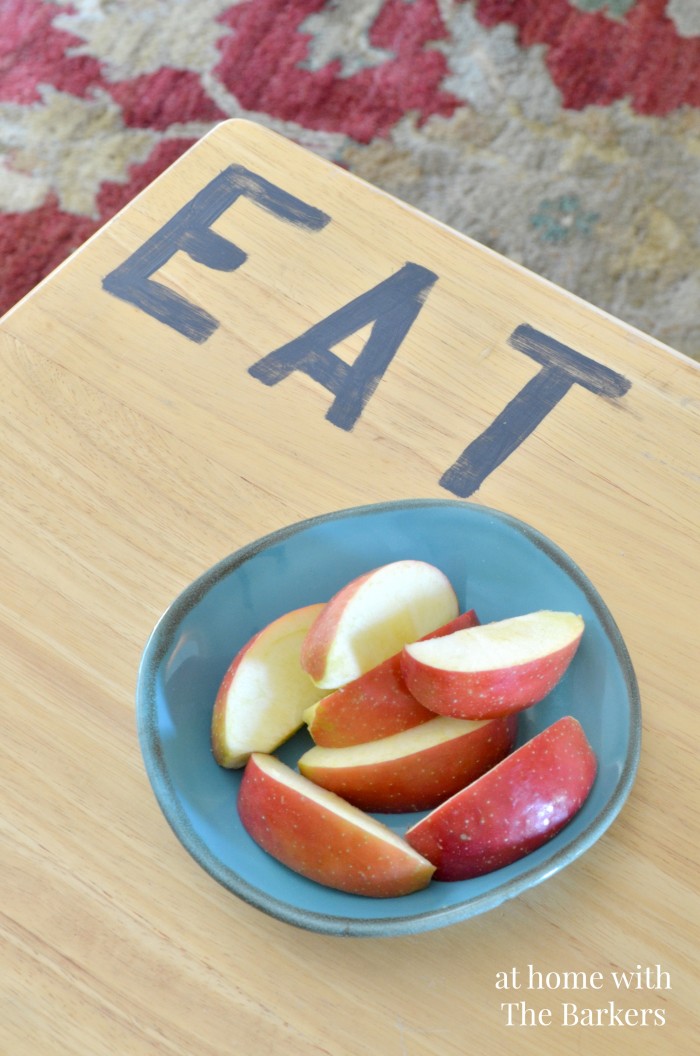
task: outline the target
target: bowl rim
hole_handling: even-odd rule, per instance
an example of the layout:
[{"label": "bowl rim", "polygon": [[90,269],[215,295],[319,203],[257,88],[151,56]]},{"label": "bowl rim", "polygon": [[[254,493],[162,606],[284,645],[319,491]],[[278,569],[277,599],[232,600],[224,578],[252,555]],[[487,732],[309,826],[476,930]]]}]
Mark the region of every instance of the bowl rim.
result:
[{"label": "bowl rim", "polygon": [[[443,498],[416,498],[370,503],[319,514],[275,530],[235,550],[195,578],[160,615],[146,643],[138,667],[136,691],[136,722],[138,739],[147,775],[159,806],[176,837],[200,867],[228,891],[277,920],[326,935],[369,937],[388,937],[418,933],[451,925],[488,911],[551,877],[585,853],[603,834],[619,814],[633,786],[641,752],[642,722],[640,693],[629,651],[613,616],[595,586],[571,557],[558,545],[533,526],[506,512],[477,503]],[[180,804],[178,792],[172,784],[158,740],[156,694],[156,677],[159,666],[170,648],[172,632],[199,601],[223,579],[259,553],[307,529],[333,521],[398,510],[420,509],[428,507],[470,509],[491,517],[525,536],[571,578],[593,609],[612,648],[626,688],[629,711],[628,749],[613,791],[605,805],[583,830],[548,858],[487,892],[450,905],[399,916],[357,918],[305,909],[262,891],[220,861],[195,831]]]}]

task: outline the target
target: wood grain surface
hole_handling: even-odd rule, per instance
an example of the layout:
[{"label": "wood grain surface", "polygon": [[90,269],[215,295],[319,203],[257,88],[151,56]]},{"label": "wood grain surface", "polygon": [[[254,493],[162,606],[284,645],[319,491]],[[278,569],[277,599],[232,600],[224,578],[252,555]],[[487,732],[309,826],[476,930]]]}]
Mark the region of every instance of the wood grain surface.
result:
[{"label": "wood grain surface", "polygon": [[[2,979],[0,1051],[4,1056],[278,1053],[287,1056],[457,1056],[498,1052],[576,1054],[690,1054],[698,1039],[698,699],[697,690],[700,373],[696,364],[267,131],[234,120],[218,127],[4,319],[0,327],[3,405],[0,569],[2,657]],[[640,684],[644,727],[639,775],[622,813],[591,850],[564,872],[488,914],[440,931],[392,939],[343,939],[311,933],[274,920],[223,890],[187,855],[165,822],[147,780],[135,732],[134,689],[141,651],[159,615],[190,581],[236,547],[309,516],[376,501],[457,495],[502,510],[534,525],[567,551],[600,590],[627,642]],[[526,972],[602,972],[604,987],[569,997],[560,991],[502,992],[498,973]],[[664,1024],[588,1026],[559,1023],[564,999],[586,1006],[662,1009]],[[370,325],[391,310],[404,314],[405,337],[391,353],[368,342]],[[502,1001],[556,1009],[552,1025],[507,1026]],[[652,968],[656,984],[620,993],[611,972]],[[313,367],[309,331],[326,319]],[[539,358],[522,348],[529,334]]]}]

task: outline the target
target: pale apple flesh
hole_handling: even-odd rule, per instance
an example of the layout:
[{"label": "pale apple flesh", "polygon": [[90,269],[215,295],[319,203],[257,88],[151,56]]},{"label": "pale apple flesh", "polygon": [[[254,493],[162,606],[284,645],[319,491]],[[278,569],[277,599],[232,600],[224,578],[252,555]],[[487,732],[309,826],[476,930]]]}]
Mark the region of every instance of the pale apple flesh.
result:
[{"label": "pale apple flesh", "polygon": [[257,844],[285,866],[322,885],[348,893],[379,898],[389,898],[407,895],[428,886],[435,868],[388,827],[330,792],[319,787],[272,755],[253,753],[246,766],[238,794],[238,812],[244,828]]},{"label": "pale apple flesh", "polygon": [[477,877],[515,862],[553,838],[581,809],[594,784],[597,768],[596,758],[581,726],[575,718],[568,716],[555,722],[515,751],[470,785],[450,798],[407,831],[406,840],[436,866],[434,880],[457,881]]},{"label": "pale apple flesh", "polygon": [[434,716],[431,721],[382,739],[347,747],[331,748],[315,746],[302,755],[298,762],[299,771],[315,783],[334,792],[361,809],[377,813],[397,813],[431,809],[474,780],[507,755],[514,747],[517,730],[517,715],[483,722],[477,722]]},{"label": "pale apple flesh", "polygon": [[397,652],[407,643],[414,641],[457,616],[459,611],[457,598],[449,579],[434,565],[418,560],[400,560],[377,568],[358,577],[340,590],[330,599],[309,631],[301,650],[301,665],[319,687],[326,689],[336,689],[365,673]]},{"label": "pale apple flesh", "polygon": [[300,665],[301,645],[309,629],[323,608],[322,603],[293,610],[273,621],[256,634],[238,652],[223,678],[214,703],[211,731],[212,750],[217,763],[228,768],[238,768],[244,765],[252,751],[272,752],[303,725],[303,714],[323,694]]},{"label": "pale apple flesh", "polygon": [[584,630],[584,619],[573,613],[542,610],[537,612],[458,631],[446,637],[407,644],[402,651],[401,668],[408,689],[419,702],[436,713],[471,719],[490,718],[527,708],[540,701],[551,692],[564,675],[578,649]]},{"label": "pale apple flesh", "polygon": [[[311,736],[316,744],[327,747],[343,747],[383,738],[434,719],[435,713],[421,705],[409,691],[401,671],[401,655],[400,651],[369,671],[324,697],[307,711],[304,716]],[[443,636],[477,624],[478,619],[474,610],[468,610],[425,637]]]}]

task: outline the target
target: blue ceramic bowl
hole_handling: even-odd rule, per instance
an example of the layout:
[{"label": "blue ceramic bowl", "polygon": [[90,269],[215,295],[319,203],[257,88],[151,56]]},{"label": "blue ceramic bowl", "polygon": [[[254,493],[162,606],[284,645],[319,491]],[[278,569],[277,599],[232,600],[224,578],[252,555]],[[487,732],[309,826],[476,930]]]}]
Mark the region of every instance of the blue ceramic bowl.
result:
[{"label": "blue ceramic bowl", "polygon": [[[633,784],[640,750],[641,716],[636,680],[627,650],[609,611],[582,571],[554,544],[526,524],[489,508],[452,500],[409,500],[356,508],[314,518],[266,536],[225,559],[192,583],[163,615],[147,643],[140,666],[137,691],[138,732],[147,772],[161,809],[181,842],[202,867],[233,893],[276,918],[314,931],[342,935],[397,935],[438,928],[484,912],[538,884],[575,860],[601,836],[620,810]],[[519,744],[567,713],[580,720],[600,764],[594,788],[579,814],[552,841],[518,862],[476,879],[450,883],[432,882],[425,890],[396,899],[375,899],[345,894],[308,881],[272,859],[253,842],[240,823],[236,804],[241,772],[224,770],[215,763],[209,746],[212,705],[221,679],[238,649],[264,625],[292,608],[328,599],[345,583],[369,569],[403,558],[418,558],[440,566],[454,585],[462,608],[474,607],[483,623],[543,608],[580,612],[587,625],[582,643],[565,677],[547,699],[520,715]],[[277,752],[291,766],[312,742],[302,730]],[[401,833],[422,815],[380,815],[382,821]]]}]

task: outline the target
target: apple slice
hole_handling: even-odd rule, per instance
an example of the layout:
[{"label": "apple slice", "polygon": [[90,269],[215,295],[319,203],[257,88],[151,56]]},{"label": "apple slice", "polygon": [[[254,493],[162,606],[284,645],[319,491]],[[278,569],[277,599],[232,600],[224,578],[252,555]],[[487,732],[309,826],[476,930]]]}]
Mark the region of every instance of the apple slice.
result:
[{"label": "apple slice", "polygon": [[[400,651],[372,669],[326,696],[308,709],[304,716],[311,736],[316,744],[326,747],[343,747],[383,738],[434,719],[435,714],[419,703],[407,689],[401,670],[401,655]],[[468,610],[426,637],[442,636],[479,623],[474,610]]]},{"label": "apple slice", "polygon": [[557,721],[519,748],[477,780],[442,804],[406,832],[406,840],[421,854],[434,863],[436,880],[455,881],[476,877],[507,865],[523,857],[555,836],[577,813],[588,796],[596,777],[597,761],[583,730],[575,718],[568,716]]},{"label": "apple slice", "polygon": [[238,794],[238,812],[243,825],[253,840],[266,851],[289,868],[316,882],[348,893],[383,898],[402,896],[424,888],[430,881],[435,868],[392,830],[334,794],[316,785],[271,755],[254,753],[246,765]]},{"label": "apple slice", "polygon": [[542,700],[559,682],[577,651],[584,629],[584,619],[574,613],[544,610],[459,631],[446,637],[408,644],[402,651],[401,668],[409,691],[425,706],[436,713],[471,719],[489,718],[526,708]]},{"label": "apple slice", "polygon": [[320,603],[294,610],[274,620],[249,640],[239,651],[225,674],[214,703],[211,732],[212,748],[216,761],[225,768],[243,767],[252,751],[271,752],[303,725],[303,713],[323,694],[300,665],[300,649],[306,634],[324,606]]},{"label": "apple slice", "polygon": [[397,652],[408,642],[412,642],[457,616],[459,610],[456,595],[447,577],[435,566],[424,561],[407,559],[389,563],[357,577],[333,596],[310,629],[301,650],[301,664],[318,686],[327,689],[336,689],[374,667]]},{"label": "apple slice", "polygon": [[431,809],[478,777],[504,757],[514,746],[517,729],[517,715],[483,722],[478,722],[435,716],[431,721],[382,739],[347,747],[335,748],[313,747],[301,756],[297,765],[301,773],[315,783],[336,793],[363,810],[386,813],[417,811]]}]

